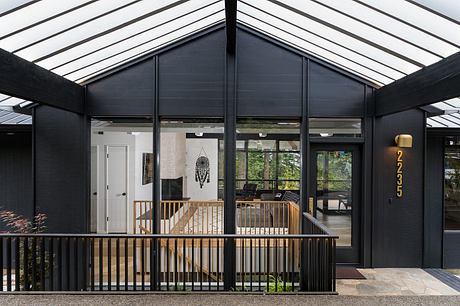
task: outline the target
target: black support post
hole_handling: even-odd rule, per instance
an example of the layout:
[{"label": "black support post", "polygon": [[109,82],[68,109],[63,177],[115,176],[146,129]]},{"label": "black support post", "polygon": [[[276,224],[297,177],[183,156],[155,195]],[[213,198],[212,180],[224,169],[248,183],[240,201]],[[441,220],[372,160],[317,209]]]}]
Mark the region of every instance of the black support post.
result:
[{"label": "black support post", "polygon": [[[224,133],[224,152],[225,156],[224,167],[224,228],[224,234],[235,234],[235,181],[236,139],[236,59],[235,54],[227,52],[226,61],[226,88],[225,101],[224,124],[225,128]],[[224,248],[224,290],[229,290],[235,287],[235,261],[236,259],[234,238],[225,239]]]},{"label": "black support post", "polygon": [[[153,132],[153,146],[152,150],[154,159],[153,166],[153,182],[152,199],[153,203],[152,208],[152,218],[151,222],[153,223],[152,230],[152,234],[160,234],[160,228],[161,219],[160,212],[160,169],[160,129],[159,106],[159,98],[158,85],[159,77],[158,56],[155,56],[153,60],[154,77],[153,92],[154,96],[153,103],[153,112],[152,116]],[[154,245],[153,256],[151,256],[152,261],[151,266],[158,267],[158,254],[160,250],[155,238]],[[159,288],[159,272],[154,274],[151,270],[152,283],[154,288]]]},{"label": "black support post", "polygon": [[[300,211],[299,218],[301,233],[305,233],[303,221],[303,212],[308,212],[309,202],[309,196],[308,192],[309,188],[309,160],[310,156],[309,133],[308,103],[308,86],[309,82],[308,73],[309,59],[304,58],[302,62],[302,106],[301,129],[300,141],[301,151],[301,175],[300,198]],[[301,257],[300,261],[301,265],[300,284],[302,290],[306,290],[306,274],[308,273],[307,269],[306,246],[302,242],[301,253]]]}]

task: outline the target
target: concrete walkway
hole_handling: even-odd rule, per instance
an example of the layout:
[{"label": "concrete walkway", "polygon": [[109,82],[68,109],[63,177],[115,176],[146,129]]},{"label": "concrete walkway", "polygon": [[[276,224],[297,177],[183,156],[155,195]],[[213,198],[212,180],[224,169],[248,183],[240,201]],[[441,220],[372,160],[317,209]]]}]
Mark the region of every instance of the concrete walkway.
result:
[{"label": "concrete walkway", "polygon": [[414,268],[381,268],[377,269],[357,269],[367,278],[362,280],[337,280],[337,292],[341,295],[348,295],[357,296],[362,295],[369,296],[392,295],[456,295],[460,295],[460,293],[428,273],[422,269]]},{"label": "concrete walkway", "polygon": [[322,296],[300,295],[251,295],[234,293],[232,294],[160,294],[138,295],[98,295],[94,294],[74,295],[0,295],[0,304],[3,305],[191,305],[195,306],[202,305],[233,305],[237,306],[254,305],[287,305],[291,306],[296,305],[338,305],[345,306],[352,305],[356,306],[363,305],[434,305],[438,306],[445,305],[460,305],[460,296]]}]

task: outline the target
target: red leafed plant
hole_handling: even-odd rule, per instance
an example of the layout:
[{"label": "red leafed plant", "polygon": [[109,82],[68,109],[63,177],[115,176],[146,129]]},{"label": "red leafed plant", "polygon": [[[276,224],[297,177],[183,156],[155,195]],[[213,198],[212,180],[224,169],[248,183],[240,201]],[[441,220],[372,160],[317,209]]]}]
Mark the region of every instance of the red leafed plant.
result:
[{"label": "red leafed plant", "polygon": [[46,230],[45,222],[47,218],[46,214],[39,213],[33,217],[33,221],[28,220],[21,215],[18,215],[11,211],[5,210],[0,210],[0,220],[5,223],[9,230],[4,231],[3,233],[40,233]]},{"label": "red leafed plant", "polygon": [[[21,238],[20,243],[20,278],[15,281],[19,281],[22,288],[25,289],[25,271],[27,268],[28,279],[28,289],[31,289],[33,276],[35,279],[37,290],[41,289],[40,278],[41,265],[44,264],[46,273],[50,270],[49,252],[46,250],[44,259],[39,256],[36,257],[35,270],[35,276],[33,272],[33,251],[38,252],[37,244],[33,249],[33,240],[29,239],[27,245]],[[34,216],[33,221],[28,220],[21,215],[15,214],[14,212],[6,210],[0,210],[0,220],[5,223],[8,229],[2,233],[19,233],[26,234],[41,233],[46,230],[45,222],[47,218],[46,214],[39,213]],[[28,252],[27,261],[27,267],[24,264],[24,249],[27,247]]]}]

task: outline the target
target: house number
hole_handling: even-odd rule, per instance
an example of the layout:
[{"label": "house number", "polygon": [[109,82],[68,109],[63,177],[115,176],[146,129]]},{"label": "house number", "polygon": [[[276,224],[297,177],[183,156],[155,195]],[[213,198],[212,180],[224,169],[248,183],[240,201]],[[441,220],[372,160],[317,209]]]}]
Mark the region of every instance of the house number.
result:
[{"label": "house number", "polygon": [[396,182],[396,196],[398,197],[402,197],[403,191],[403,174],[402,170],[403,162],[403,152],[400,150],[398,150],[397,153],[397,163]]}]

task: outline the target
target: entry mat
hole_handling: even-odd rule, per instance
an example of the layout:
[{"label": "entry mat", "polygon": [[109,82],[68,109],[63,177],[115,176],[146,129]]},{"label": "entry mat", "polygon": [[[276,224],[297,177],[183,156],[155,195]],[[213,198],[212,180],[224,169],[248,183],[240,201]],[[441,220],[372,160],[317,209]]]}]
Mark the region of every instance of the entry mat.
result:
[{"label": "entry mat", "polygon": [[425,271],[436,278],[452,288],[460,292],[460,278],[457,276],[447,271],[442,269],[432,268],[428,268],[423,270],[425,270]]},{"label": "entry mat", "polygon": [[354,267],[337,267],[336,270],[336,279],[367,279]]}]

